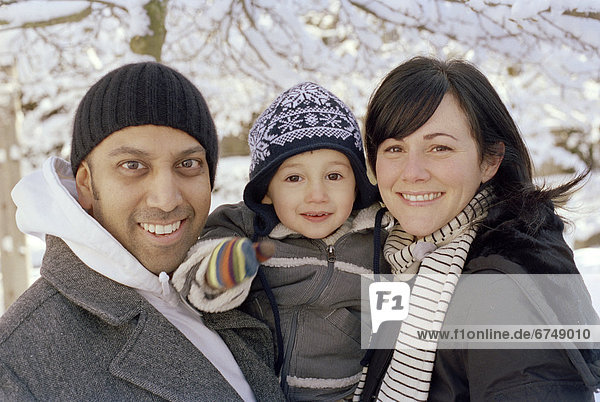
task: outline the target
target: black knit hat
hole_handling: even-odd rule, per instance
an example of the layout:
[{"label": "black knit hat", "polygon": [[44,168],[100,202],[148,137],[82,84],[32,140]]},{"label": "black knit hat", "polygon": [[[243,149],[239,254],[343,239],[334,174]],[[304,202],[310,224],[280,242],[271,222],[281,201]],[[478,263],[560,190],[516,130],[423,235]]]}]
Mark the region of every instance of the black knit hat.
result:
[{"label": "black knit hat", "polygon": [[314,83],[306,82],[297,85],[283,92],[257,119],[250,131],[248,140],[251,153],[250,179],[244,190],[244,203],[257,214],[255,229],[258,235],[267,235],[279,221],[272,205],[261,203],[267,191],[269,183],[279,167],[288,158],[307,151],[326,148],[336,150],[342,153],[348,158],[353,169],[357,186],[357,193],[353,209],[366,208],[378,199],[378,189],[368,180],[361,135],[358,124],[352,112],[341,100],[324,88]]},{"label": "black knit hat", "polygon": [[218,141],[215,126],[207,105],[199,90],[184,76],[171,68],[156,62],[145,62],[125,65],[108,73],[90,88],[80,103],[75,116],[71,152],[71,163],[74,176],[83,158],[104,139],[114,132],[130,126],[150,125],[165,126],[181,130],[193,137],[205,148],[210,178],[211,188],[213,187],[218,156]]}]

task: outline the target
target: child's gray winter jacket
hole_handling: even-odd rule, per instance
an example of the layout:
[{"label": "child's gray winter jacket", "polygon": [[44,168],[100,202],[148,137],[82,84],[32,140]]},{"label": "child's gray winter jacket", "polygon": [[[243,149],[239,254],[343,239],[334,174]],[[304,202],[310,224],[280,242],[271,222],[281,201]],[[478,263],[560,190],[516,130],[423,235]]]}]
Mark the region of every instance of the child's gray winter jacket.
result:
[{"label": "child's gray winter jacket", "polygon": [[[283,336],[284,360],[280,375],[286,396],[292,400],[339,399],[351,394],[359,379],[362,369],[360,362],[365,352],[361,347],[361,274],[371,274],[373,261],[373,228],[379,205],[354,212],[342,227],[325,239],[309,239],[280,224],[267,236],[275,243],[275,255],[261,265],[278,305]],[[264,321],[274,330],[273,311],[259,280],[247,281],[232,289],[217,295],[207,287],[204,276],[210,253],[223,238],[236,236],[252,238],[254,213],[243,204],[219,206],[209,217],[201,240],[190,251],[188,258],[176,272],[173,282],[176,288],[198,309],[211,312],[227,310],[242,304],[242,309]],[[389,221],[389,217],[384,215],[383,228]],[[381,266],[381,272],[387,272],[387,266]],[[381,233],[383,245],[385,233]]]}]

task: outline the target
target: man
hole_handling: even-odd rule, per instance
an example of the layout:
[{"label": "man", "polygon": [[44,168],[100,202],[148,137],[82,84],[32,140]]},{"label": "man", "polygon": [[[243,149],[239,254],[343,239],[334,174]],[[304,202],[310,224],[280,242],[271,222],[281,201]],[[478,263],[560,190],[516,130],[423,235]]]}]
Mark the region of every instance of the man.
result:
[{"label": "man", "polygon": [[209,110],[200,92],[181,74],[157,62],[126,65],[107,74],[89,90],[80,103],[75,117],[70,165],[60,158],[50,158],[40,171],[22,179],[12,192],[17,208],[17,223],[22,231],[45,238],[47,247],[39,278],[0,318],[0,399],[121,400],[269,400],[282,398],[273,369],[273,346],[268,328],[240,311],[199,316],[184,305],[169,282],[169,276],[182,261],[202,230],[208,213],[217,160],[217,136]]}]

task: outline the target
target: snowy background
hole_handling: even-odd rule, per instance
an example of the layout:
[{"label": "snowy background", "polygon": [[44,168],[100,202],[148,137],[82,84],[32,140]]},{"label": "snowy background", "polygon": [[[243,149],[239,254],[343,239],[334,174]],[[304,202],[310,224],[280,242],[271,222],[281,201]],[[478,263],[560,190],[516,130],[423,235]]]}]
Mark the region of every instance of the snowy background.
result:
[{"label": "snowy background", "polygon": [[538,168],[545,174],[560,170],[581,170],[586,162],[600,161],[600,2],[596,0],[360,0],[238,0],[202,1],[172,0],[44,1],[34,0],[0,2],[0,65],[13,70],[0,69],[1,82],[16,85],[23,111],[23,133],[13,154],[23,156],[23,174],[50,155],[68,155],[70,127],[76,105],[90,85],[107,72],[123,64],[143,60],[159,60],[180,70],[196,83],[206,98],[222,137],[243,137],[258,114],[283,90],[305,79],[320,83],[344,100],[361,120],[370,94],[388,71],[402,61],[417,54],[464,58],[476,64],[492,81],[522,129]]},{"label": "snowy background", "polygon": [[[417,54],[464,58],[476,64],[492,81],[523,132],[542,181],[557,183],[588,165],[600,162],[600,8],[599,0],[351,0],[235,0],[201,1],[177,0],[37,1],[0,1],[0,123],[15,115],[19,129],[15,144],[0,147],[0,178],[9,161],[19,161],[22,176],[39,166],[49,155],[68,156],[71,123],[77,103],[91,84],[107,72],[123,64],[143,60],[159,60],[185,73],[202,91],[212,111],[222,142],[223,157],[220,162],[212,205],[239,201],[247,178],[248,160],[246,154],[245,135],[254,119],[282,90],[302,80],[318,81],[345,101],[361,121],[370,95],[387,72],[402,61]],[[573,224],[565,233],[582,271],[600,274],[600,172],[596,170],[582,190],[575,195],[564,214]],[[9,253],[13,240],[2,231],[8,224],[2,223],[0,253]],[[33,265],[38,266],[44,246],[30,240]],[[598,282],[591,279],[592,297],[599,297]],[[36,279],[36,268],[29,272],[29,281]],[[15,113],[10,109],[15,100],[20,105]],[[10,191],[2,187],[1,198]]]}]

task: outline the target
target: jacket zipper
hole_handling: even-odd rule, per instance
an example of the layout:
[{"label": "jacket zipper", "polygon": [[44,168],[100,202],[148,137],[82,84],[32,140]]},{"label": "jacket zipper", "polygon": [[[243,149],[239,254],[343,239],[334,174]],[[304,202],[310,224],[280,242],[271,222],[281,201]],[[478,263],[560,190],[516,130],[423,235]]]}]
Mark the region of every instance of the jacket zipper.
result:
[{"label": "jacket zipper", "polygon": [[[291,355],[291,354],[297,333],[297,326],[299,310],[297,308],[292,317],[289,335],[284,354],[284,364],[281,373],[282,386],[283,392],[287,394],[289,386],[287,383],[287,377],[289,370],[289,359],[286,358]],[[331,278],[334,272],[334,266],[336,259],[334,245],[329,245],[327,248],[327,261],[328,263],[326,275],[312,296],[305,304],[309,304],[315,301],[321,294],[330,281]]]},{"label": "jacket zipper", "polygon": [[309,304],[315,301],[321,295],[323,291],[329,283],[334,273],[334,266],[336,259],[335,253],[335,249],[333,245],[329,245],[327,248],[327,263],[328,261],[327,271],[325,276],[319,285],[319,286],[315,291],[312,296],[305,304]]},{"label": "jacket zipper", "polygon": [[333,264],[335,261],[335,250],[333,245],[329,245],[328,248],[327,253],[328,251],[328,257],[327,259],[328,263]]}]

